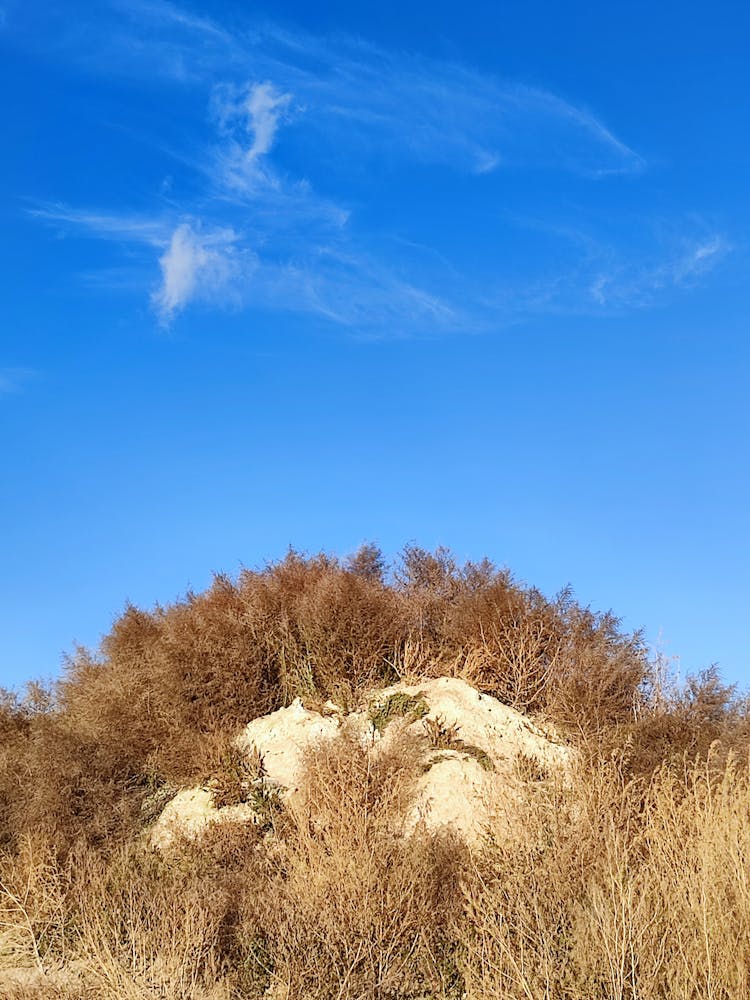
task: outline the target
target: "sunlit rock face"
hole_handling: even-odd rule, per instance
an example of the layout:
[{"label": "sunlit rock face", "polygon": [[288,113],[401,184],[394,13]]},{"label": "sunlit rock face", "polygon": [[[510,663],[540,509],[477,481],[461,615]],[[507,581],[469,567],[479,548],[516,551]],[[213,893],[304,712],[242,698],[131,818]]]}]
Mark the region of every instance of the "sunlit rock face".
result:
[{"label": "sunlit rock face", "polygon": [[255,822],[255,811],[251,805],[246,803],[218,808],[214,805],[212,792],[206,788],[198,787],[179,791],[166,806],[152,829],[151,845],[163,851],[167,850],[180,838],[192,840],[200,836],[209,826],[218,822]]},{"label": "sunlit rock face", "polygon": [[[449,830],[471,845],[478,845],[489,832],[495,837],[512,835],[513,817],[529,787],[563,778],[572,760],[572,750],[547,735],[527,717],[458,678],[441,677],[412,684],[399,684],[373,693],[366,706],[347,714],[329,702],[321,712],[305,708],[299,698],[286,707],[249,723],[235,741],[242,755],[256,762],[256,785],[266,794],[269,787],[288,808],[294,809],[303,780],[305,756],[311,749],[342,738],[343,734],[355,735],[367,752],[376,755],[406,735],[418,742],[423,764],[406,815],[398,829],[406,837],[421,831]],[[180,837],[195,839],[211,824],[222,822],[261,822],[257,795],[248,794],[248,801],[217,808],[210,788],[194,788],[181,791],[168,804],[151,830],[151,845],[167,851]]]},{"label": "sunlit rock face", "polygon": [[238,746],[246,752],[257,751],[261,756],[264,770],[268,780],[283,788],[287,794],[295,792],[300,785],[303,755],[313,745],[337,736],[341,727],[343,717],[332,708],[333,714],[327,716],[304,708],[300,699],[296,699],[291,705],[249,723],[238,738]]},{"label": "sunlit rock face", "polygon": [[[425,764],[428,768],[418,782],[414,800],[405,822],[405,831],[449,829],[471,844],[479,843],[490,828],[495,836],[508,836],[512,831],[514,814],[530,783],[561,778],[573,760],[571,749],[550,738],[526,716],[457,678],[441,677],[409,686],[399,685],[378,694],[378,703],[398,692],[424,701],[428,710],[422,719],[410,723],[409,728],[415,730],[421,726],[428,736]],[[389,727],[382,738],[389,739]]]}]

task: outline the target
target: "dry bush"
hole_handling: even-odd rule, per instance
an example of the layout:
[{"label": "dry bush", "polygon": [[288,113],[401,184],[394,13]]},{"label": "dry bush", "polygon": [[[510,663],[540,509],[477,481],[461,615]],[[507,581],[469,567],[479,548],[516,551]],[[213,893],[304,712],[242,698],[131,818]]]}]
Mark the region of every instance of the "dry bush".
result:
[{"label": "dry bush", "polygon": [[325,695],[335,694],[342,682],[356,692],[386,679],[397,679],[390,664],[401,636],[401,626],[398,604],[392,592],[377,580],[336,567],[331,568],[301,594],[297,608],[297,621],[305,662],[309,664],[311,681],[315,691]]},{"label": "dry bush", "polygon": [[420,642],[420,671],[435,676],[446,674],[458,676],[521,711],[544,713],[574,733],[586,734],[603,726],[631,720],[648,668],[641,636],[621,634],[618,620],[610,613],[599,615],[576,604],[568,588],[551,601],[537,590],[518,585],[507,570],[498,570],[487,561],[459,567],[445,549],[433,554],[408,546],[396,579],[410,629],[410,640]]},{"label": "dry bush", "polygon": [[671,996],[728,1000],[747,995],[750,989],[750,888],[746,877],[750,860],[750,774],[746,765],[732,758],[717,767],[711,758],[690,763],[684,760],[661,769],[647,788],[642,815],[630,838],[609,836],[599,854],[598,871],[587,887],[585,917],[581,921],[581,966],[593,980],[607,985],[611,996],[655,998]]},{"label": "dry bush", "polygon": [[322,998],[450,998],[461,995],[449,928],[462,906],[459,887],[463,851],[448,839],[434,838],[404,842],[395,832],[418,768],[419,751],[414,744],[395,741],[392,749],[374,759],[356,741],[345,741],[309,755],[303,800],[273,858],[274,867],[261,909],[247,925],[248,941],[254,941],[268,979],[280,996]]},{"label": "dry bush", "polygon": [[485,564],[481,573],[474,573],[472,586],[465,588],[450,610],[446,626],[446,636],[460,659],[460,677],[519,710],[537,710],[544,704],[545,694],[556,665],[567,649],[565,623],[556,605],[548,601],[536,590],[525,590],[514,584],[509,573],[493,571]]},{"label": "dry bush", "polygon": [[560,611],[565,627],[565,653],[554,665],[550,682],[547,689],[544,709],[570,732],[587,735],[606,727],[629,722],[634,718],[642,702],[642,690],[648,667],[642,636],[638,633],[624,636],[619,630],[620,620],[610,613],[599,615],[576,605],[569,596],[565,594]]},{"label": "dry bush", "polygon": [[[329,698],[350,708],[366,689],[402,678],[456,674],[521,709],[544,712],[578,735],[633,720],[645,666],[638,638],[620,635],[616,620],[578,607],[567,592],[553,601],[515,583],[507,571],[497,571],[488,561],[460,566],[444,548],[433,553],[408,545],[390,578],[379,550],[366,545],[346,563],[327,555],[306,557],[294,552],[259,571],[244,571],[236,582],[220,575],[205,592],[148,612],[127,606],[95,654],[77,650],[47,702],[33,709],[5,702],[0,708],[0,800],[8,809],[0,835],[7,843],[24,830],[45,828],[64,851],[80,836],[99,845],[126,842],[139,828],[142,805],[156,789],[201,781],[211,746],[257,716],[289,703],[296,695],[320,703]],[[18,788],[31,789],[21,803]]]},{"label": "dry bush", "polygon": [[[290,553],[280,561],[232,580],[218,576],[207,592],[149,611],[126,607],[96,653],[77,650],[51,692],[33,686],[23,698],[0,695],[0,961],[37,969],[39,997],[261,997],[269,986],[286,998],[468,999],[663,1000],[673,996],[727,1000],[750,995],[749,811],[750,711],[711,670],[680,685],[663,681],[658,665],[649,667],[640,636],[623,634],[616,617],[579,606],[567,591],[550,600],[487,563],[459,565],[449,552],[408,546],[392,571],[374,546],[366,546],[348,560]],[[165,861],[136,846],[145,825],[179,785],[210,781],[221,803],[252,795],[253,777],[231,747],[239,726],[300,696],[319,706],[330,698],[349,709],[380,684],[443,674],[463,677],[481,690],[549,722],[581,749],[579,768],[570,784],[561,788],[518,763],[531,789],[515,821],[516,841],[495,841],[472,859],[445,837],[398,838],[398,830],[417,772],[416,749],[402,739],[378,757],[345,739],[308,756],[305,792],[291,815],[272,803],[264,826],[213,828],[178,861]],[[86,974],[79,991],[54,975],[78,962]],[[458,745],[461,737],[437,726],[432,740]],[[20,998],[33,987],[8,982],[0,990]]]},{"label": "dry bush", "polygon": [[105,863],[89,854],[79,859],[74,888],[74,905],[77,918],[76,949],[87,970],[87,978],[96,982],[103,997],[142,998],[157,996],[170,1000],[191,1000],[223,977],[218,942],[226,904],[221,886],[211,887],[186,867],[172,868],[142,852],[122,852]]},{"label": "dry bush", "polygon": [[664,764],[681,760],[685,758],[706,760],[711,752],[714,765],[726,763],[727,754],[746,755],[750,750],[750,714],[747,701],[738,698],[734,687],[722,685],[714,666],[692,677],[683,683],[654,676],[659,670],[659,661],[650,667],[630,720],[592,730],[584,744],[586,752],[594,759],[618,754],[629,776],[648,779]]},{"label": "dry bush", "polygon": [[70,871],[65,867],[59,866],[53,849],[43,836],[23,836],[14,853],[0,856],[0,970],[31,967],[44,976],[66,960],[65,920]]},{"label": "dry bush", "polygon": [[24,822],[18,804],[24,800],[26,780],[30,777],[29,771],[30,759],[29,747],[31,725],[27,714],[19,704],[17,696],[5,691],[0,691],[0,850],[12,849]]},{"label": "dry bush", "polygon": [[[184,855],[172,862],[135,845],[120,849],[106,858],[84,844],[77,845],[63,865],[44,843],[31,843],[13,859],[3,859],[0,895],[0,996],[7,990],[20,997],[34,986],[40,996],[90,996],[100,1000],[145,999],[157,996],[170,1000],[186,1000],[206,996],[236,996],[234,967],[241,962],[233,929],[237,924],[236,909],[244,874],[258,844],[258,832],[253,827],[212,831],[200,856],[187,847]],[[30,972],[16,980],[14,975],[25,968]],[[68,984],[73,977],[78,980],[77,988]]]},{"label": "dry bush", "polygon": [[647,785],[627,780],[620,762],[602,762],[594,772],[581,770],[572,789],[533,798],[519,826],[519,840],[493,849],[476,865],[474,877],[464,882],[468,913],[464,970],[469,1000],[509,1000],[542,997],[558,1000],[659,1000],[670,998],[729,1000],[748,995],[750,984],[750,887],[746,876],[750,865],[750,771],[733,758],[718,768],[706,760],[665,767]]},{"label": "dry bush", "polygon": [[[666,771],[648,803],[648,824],[645,832],[651,860],[650,872],[657,873],[648,889],[661,901],[662,932],[671,945],[670,979],[676,991],[709,998],[750,995],[750,887],[747,876],[750,869],[750,776],[746,763],[730,759],[719,779],[711,773],[710,761],[696,765],[684,775]],[[684,784],[687,777],[687,793],[680,803],[679,793]],[[656,945],[658,929],[651,928],[652,944]]]},{"label": "dry bush", "polygon": [[[464,884],[467,919],[462,927],[465,936],[462,966],[469,1000],[512,1000],[542,997],[584,1000],[587,994],[578,990],[574,953],[576,909],[584,893],[593,833],[589,817],[605,804],[596,800],[588,804],[580,799],[581,786],[567,789],[550,785],[521,801],[514,819],[514,839],[499,838],[475,861],[472,876]],[[593,784],[589,793],[596,798]],[[602,781],[597,791],[608,785]]]},{"label": "dry bush", "polygon": [[[281,814],[270,841],[254,826],[213,827],[200,843],[169,859],[135,847],[117,850],[107,858],[81,844],[61,863],[44,839],[26,840],[20,851],[2,857],[2,952],[6,966],[39,969],[38,993],[7,987],[7,996],[131,998],[241,997],[258,1000],[271,988],[275,997],[374,1000],[481,1000],[667,1000],[735,1000],[750,993],[750,769],[746,761],[715,747],[705,758],[673,760],[646,780],[630,778],[625,756],[582,762],[567,783],[535,782],[517,807],[514,838],[499,837],[473,856],[445,837],[424,837],[405,842],[396,835],[419,767],[420,747],[402,738],[374,758],[352,739],[321,747],[309,754],[302,798],[291,814]],[[77,994],[55,975],[64,964],[79,969],[83,985]]]}]

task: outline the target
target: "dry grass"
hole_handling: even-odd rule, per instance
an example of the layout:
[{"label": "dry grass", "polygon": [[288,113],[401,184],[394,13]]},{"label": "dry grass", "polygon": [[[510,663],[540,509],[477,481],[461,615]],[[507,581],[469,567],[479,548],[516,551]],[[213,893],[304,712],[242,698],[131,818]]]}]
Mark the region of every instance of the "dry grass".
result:
[{"label": "dry grass", "polygon": [[[666,764],[648,782],[628,780],[619,761],[602,761],[596,769],[582,769],[570,786],[539,785],[527,799],[515,841],[492,843],[473,855],[443,836],[404,841],[395,835],[420,755],[403,743],[375,762],[354,743],[341,741],[332,752],[309,755],[304,798],[294,813],[281,815],[271,844],[252,829],[214,829],[203,844],[169,860],[133,846],[105,858],[84,846],[60,866],[43,843],[26,842],[20,854],[3,860],[1,967],[37,970],[35,993],[9,989],[8,996],[129,998],[264,997],[377,1000],[511,1000],[543,997],[552,1000],[736,1000],[750,993],[750,767],[735,757]],[[66,965],[80,972],[78,992],[65,992],[58,973]]]},{"label": "dry grass", "polygon": [[447,840],[403,842],[396,834],[420,765],[420,745],[397,740],[376,760],[355,742],[343,740],[334,747],[310,753],[302,800],[274,856],[274,868],[260,920],[271,971],[270,980],[281,996],[320,998],[337,997],[449,997],[455,978],[448,927],[460,909],[461,849]]},{"label": "dry grass", "polygon": [[733,1000],[750,995],[750,774],[747,765],[732,758],[716,768],[712,760],[664,766],[646,786],[626,781],[619,766],[603,762],[595,773],[579,776],[576,786],[562,797],[536,800],[525,818],[523,839],[509,848],[497,848],[481,860],[464,886],[471,928],[465,967],[469,998],[537,998],[658,1000],[669,997]]},{"label": "dry grass", "polygon": [[[680,687],[666,683],[660,665],[649,665],[638,636],[622,635],[614,618],[579,607],[567,592],[550,601],[487,563],[459,567],[448,553],[407,548],[391,575],[376,549],[367,547],[348,561],[291,554],[277,564],[227,580],[168,608],[125,610],[96,654],[78,650],[56,689],[0,699],[0,995],[19,1000],[237,998],[348,1000],[666,1000],[670,997],[733,1000],[750,995],[750,730],[747,707],[709,671]],[[208,780],[222,803],[251,796],[259,775],[234,755],[230,738],[242,724],[299,696],[321,705],[328,697],[350,709],[370,688],[441,673],[462,676],[482,690],[545,719],[580,748],[578,773],[563,788],[542,780],[520,759],[517,767],[529,790],[511,842],[488,830],[487,847],[472,854],[446,837],[399,838],[399,825],[420,767],[415,747],[401,738],[375,759],[346,739],[308,756],[303,791],[292,813],[274,804],[263,827],[217,827],[170,859],[149,852],[141,836],[148,820],[179,784]],[[461,742],[438,721],[427,735],[437,745]],[[385,705],[383,723],[397,717],[422,708],[411,704]]]}]

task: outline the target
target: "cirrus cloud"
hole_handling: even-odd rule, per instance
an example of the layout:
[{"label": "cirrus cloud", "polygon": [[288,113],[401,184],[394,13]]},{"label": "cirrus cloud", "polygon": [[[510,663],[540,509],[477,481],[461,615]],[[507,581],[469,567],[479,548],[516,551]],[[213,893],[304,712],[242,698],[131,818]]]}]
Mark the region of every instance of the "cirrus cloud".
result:
[{"label": "cirrus cloud", "polygon": [[[128,192],[112,193],[119,210],[43,205],[32,210],[36,216],[122,245],[125,259],[139,246],[139,276],[151,268],[151,305],[164,327],[195,301],[300,311],[365,331],[387,335],[434,330],[487,329],[543,311],[635,308],[691,284],[718,264],[730,246],[718,232],[698,239],[685,224],[678,239],[660,243],[646,210],[618,223],[604,217],[555,223],[556,201],[537,238],[528,227],[519,241],[502,218],[510,171],[544,199],[554,173],[560,183],[600,187],[619,174],[635,178],[648,167],[644,157],[584,105],[542,87],[506,80],[458,63],[393,51],[347,37],[322,38],[269,25],[229,31],[215,21],[162,0],[115,0],[127,19],[95,49],[100,69],[165,78],[203,96],[215,133],[206,138],[204,109],[197,142],[184,144],[185,153],[154,144],[181,166],[189,183],[162,187],[149,209],[127,212]],[[420,205],[432,194],[436,214],[447,208],[445,226],[423,225],[428,211],[411,212],[411,198]],[[406,177],[412,188],[392,198],[390,181]],[[568,232],[576,239],[563,255],[553,244]],[[399,174],[405,163],[433,170],[423,183],[411,167]],[[464,219],[454,194],[470,207]]]},{"label": "cirrus cloud", "polygon": [[209,298],[227,292],[239,270],[236,247],[238,235],[230,228],[203,231],[190,222],[183,222],[173,231],[167,248],[159,260],[162,276],[161,284],[152,296],[152,302],[163,325],[168,325],[179,311],[195,298]]}]

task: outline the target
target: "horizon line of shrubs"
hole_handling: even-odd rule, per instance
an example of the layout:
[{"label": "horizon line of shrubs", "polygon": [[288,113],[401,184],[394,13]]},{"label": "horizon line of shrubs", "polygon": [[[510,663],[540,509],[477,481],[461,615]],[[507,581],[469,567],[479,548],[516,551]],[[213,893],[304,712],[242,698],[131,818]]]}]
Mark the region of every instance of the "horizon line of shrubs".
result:
[{"label": "horizon line of shrubs", "polygon": [[747,706],[712,668],[678,687],[663,677],[663,663],[650,662],[642,635],[624,633],[616,616],[580,606],[568,588],[553,598],[515,581],[510,572],[485,560],[460,565],[447,548],[428,551],[409,544],[391,566],[377,547],[367,544],[345,560],[325,553],[309,556],[290,550],[283,559],[257,570],[243,570],[235,580],[219,574],[206,591],[148,611],[128,604],[96,651],[78,649],[67,659],[63,676],[48,689],[32,683],[22,697],[5,691],[0,698],[0,847],[11,850],[30,831],[44,834],[63,854],[80,840],[102,848],[127,841],[139,828],[143,803],[159,787],[203,781],[237,728],[300,697],[312,705],[332,699],[348,709],[370,689],[414,676],[457,676],[520,710],[544,717],[590,754],[618,753],[632,776],[647,775],[675,753],[704,754],[719,737],[732,746],[747,746]]}]

